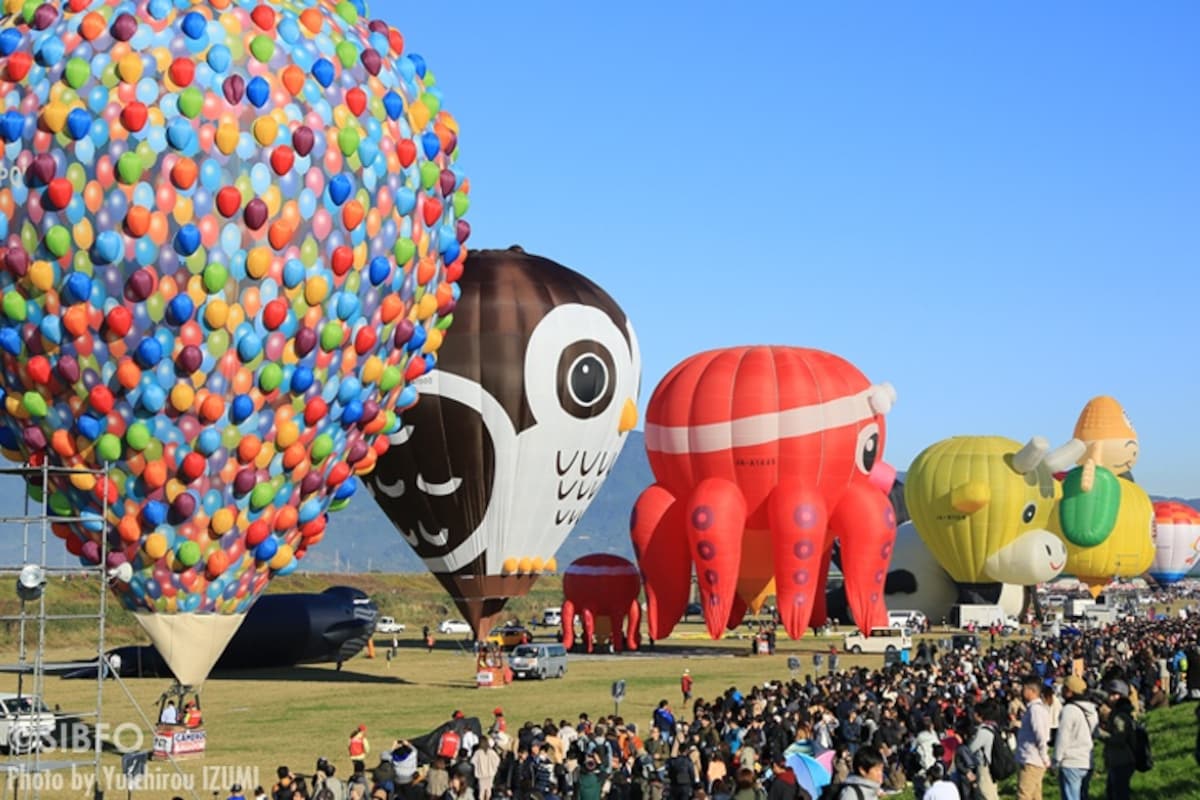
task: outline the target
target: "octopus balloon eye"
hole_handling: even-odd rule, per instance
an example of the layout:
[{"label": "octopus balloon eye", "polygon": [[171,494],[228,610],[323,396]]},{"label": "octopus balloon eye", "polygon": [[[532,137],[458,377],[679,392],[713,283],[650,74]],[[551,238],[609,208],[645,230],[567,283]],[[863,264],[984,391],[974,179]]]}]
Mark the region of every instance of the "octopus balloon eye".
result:
[{"label": "octopus balloon eye", "polygon": [[1036,504],[1030,502],[1024,509],[1022,515],[1023,522],[1027,524],[1032,522],[1036,513]]},{"label": "octopus balloon eye", "polygon": [[871,423],[859,431],[855,454],[857,468],[864,474],[869,474],[879,457],[880,443],[880,431],[877,423]]}]

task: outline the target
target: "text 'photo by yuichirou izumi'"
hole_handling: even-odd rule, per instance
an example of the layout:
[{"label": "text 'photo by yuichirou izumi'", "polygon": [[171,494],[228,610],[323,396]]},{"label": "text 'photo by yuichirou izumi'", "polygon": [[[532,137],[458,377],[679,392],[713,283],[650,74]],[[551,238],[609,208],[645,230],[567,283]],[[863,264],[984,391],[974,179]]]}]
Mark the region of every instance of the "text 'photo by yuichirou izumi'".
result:
[{"label": "text 'photo by yuichirou izumi'", "polygon": [[323,534],[327,511],[344,503],[397,428],[397,412],[416,402],[411,381],[430,371],[455,302],[465,249],[468,182],[455,165],[459,131],[422,56],[406,51],[403,35],[380,20],[368,20],[363,2],[114,0],[14,5],[0,23],[0,69],[7,106],[0,119],[3,158],[24,177],[0,189],[0,361],[4,373],[0,445],[12,460],[106,470],[105,476],[57,474],[29,491],[46,494],[53,514],[85,518],[53,529],[82,563],[114,568],[114,590],[145,628],[181,683],[198,686],[270,578],[289,573]]},{"label": "text 'photo by yuichirou izumi'", "polygon": [[455,314],[454,332],[441,351],[437,370],[416,380],[421,400],[402,415],[402,427],[390,437],[391,446],[367,484],[381,508],[453,598],[478,637],[484,635],[509,598],[526,594],[541,574],[556,570],[555,553],[596,495],[636,421],[642,359],[632,325],[612,298],[589,279],[555,262],[516,248],[472,252],[467,261]]},{"label": "text 'photo by yuichirou izumi'", "polygon": [[883,592],[897,524],[888,494],[896,474],[883,460],[886,416],[896,397],[890,384],[873,384],[847,360],[819,350],[780,346],[752,346],[716,350],[694,355],[673,368],[656,388],[647,408],[646,446],[656,483],[641,493],[631,516],[631,536],[646,587],[648,628],[651,639],[666,638],[686,610],[694,563],[708,632],[716,639],[775,594],[781,620],[792,639],[801,637],[809,625],[825,621],[825,582],[836,538],[840,544],[848,605],[863,632],[888,621]]}]

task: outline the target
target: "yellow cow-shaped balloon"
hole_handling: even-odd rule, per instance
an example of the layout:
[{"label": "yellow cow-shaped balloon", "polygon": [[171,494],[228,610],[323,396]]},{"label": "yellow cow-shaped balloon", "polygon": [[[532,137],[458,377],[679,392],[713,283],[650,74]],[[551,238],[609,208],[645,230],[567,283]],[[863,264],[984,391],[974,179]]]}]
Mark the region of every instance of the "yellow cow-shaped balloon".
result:
[{"label": "yellow cow-shaped balloon", "polygon": [[1063,571],[1068,554],[1062,539],[1047,529],[1061,491],[1052,472],[1079,459],[1081,448],[1077,441],[1051,453],[1046,439],[1037,436],[1023,447],[1015,440],[994,436],[958,436],[938,442],[920,453],[906,475],[905,499],[916,530],[944,569],[959,583],[1005,583],[1028,585],[1049,580]]}]

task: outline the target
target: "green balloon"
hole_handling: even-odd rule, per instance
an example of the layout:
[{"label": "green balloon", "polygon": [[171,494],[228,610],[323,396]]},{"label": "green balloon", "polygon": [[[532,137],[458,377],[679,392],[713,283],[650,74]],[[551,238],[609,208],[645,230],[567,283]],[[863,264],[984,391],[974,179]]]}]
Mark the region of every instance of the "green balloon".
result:
[{"label": "green balloon", "polygon": [[312,267],[316,262],[319,256],[319,249],[317,243],[313,237],[309,235],[301,245],[300,252],[300,261],[307,267]]},{"label": "green balloon", "polygon": [[79,163],[73,163],[67,167],[66,176],[72,187],[75,192],[81,192],[84,190],[87,180],[86,170]]},{"label": "green balloon", "polygon": [[1071,470],[1063,480],[1063,497],[1059,504],[1059,518],[1064,536],[1073,544],[1080,547],[1094,547],[1106,541],[1114,529],[1120,504],[1121,490],[1119,479],[1107,468],[1096,466],[1092,488],[1086,492],[1081,487],[1083,467],[1077,467]]},{"label": "green balloon", "polygon": [[151,321],[158,323],[162,321],[165,315],[166,302],[161,293],[155,292],[145,301],[147,314]]},{"label": "green balloon", "polygon": [[56,492],[51,495],[48,502],[50,511],[53,515],[62,517],[73,516],[73,511],[70,499],[66,495],[61,492]]},{"label": "green balloon", "polygon": [[359,51],[357,47],[347,40],[343,39],[336,47],[336,52],[344,68],[349,69],[353,68],[357,63],[359,55]]},{"label": "green balloon", "polygon": [[425,161],[421,166],[420,170],[422,186],[424,189],[428,190],[438,183],[440,177],[441,171],[440,167],[435,162],[429,161]]},{"label": "green balloon", "polygon": [[5,294],[3,300],[0,304],[6,317],[13,321],[19,322],[26,320],[27,310],[25,298],[20,295],[17,291],[13,290]]},{"label": "green balloon", "polygon": [[141,158],[136,152],[127,151],[119,157],[117,165],[117,172],[121,183],[132,185],[139,182],[144,172],[145,167]]},{"label": "green balloon", "polygon": [[350,498],[342,498],[344,499],[332,501],[329,506],[329,511],[336,512],[343,510],[349,505]]},{"label": "green balloon", "polygon": [[61,225],[55,225],[47,232],[45,242],[47,248],[56,258],[60,258],[68,252],[71,242],[71,236],[67,228]]},{"label": "green balloon", "polygon": [[180,113],[185,117],[189,119],[194,119],[199,116],[203,108],[203,94],[196,86],[189,86],[178,96],[177,106]]},{"label": "green balloon", "polygon": [[332,438],[327,434],[322,434],[314,439],[311,448],[311,457],[312,463],[316,464],[322,462],[332,453],[334,445]]},{"label": "green balloon", "polygon": [[436,95],[427,92],[420,95],[420,100],[429,110],[431,115],[436,115],[441,108],[440,101]]},{"label": "green balloon", "polygon": [[402,372],[396,365],[390,365],[384,369],[380,379],[380,389],[385,393],[396,387],[404,377]]},{"label": "green balloon", "polygon": [[228,269],[223,265],[215,262],[209,264],[204,268],[203,277],[203,281],[206,291],[210,294],[214,294],[223,291],[228,280],[229,276]]},{"label": "green balloon", "polygon": [[337,4],[335,10],[339,17],[352,26],[358,22],[358,13],[354,5],[346,0],[343,0]]},{"label": "green balloon", "polygon": [[239,431],[237,427],[230,425],[223,430],[221,440],[222,446],[228,450],[232,450],[237,447],[243,434]]},{"label": "green balloon", "polygon": [[412,239],[405,237],[401,237],[396,242],[393,249],[394,255],[399,266],[403,267],[411,262],[416,253],[416,246]]},{"label": "green balloon", "polygon": [[348,157],[356,153],[360,143],[360,137],[356,128],[350,127],[346,127],[341,130],[338,135],[338,139],[339,147],[344,155]]},{"label": "green balloon", "polygon": [[435,328],[439,330],[445,331],[450,328],[453,323],[453,313],[452,313],[438,319]]},{"label": "green balloon", "polygon": [[81,58],[76,57],[69,60],[64,71],[64,78],[67,84],[74,89],[79,89],[86,83],[90,76],[90,66],[88,62]]},{"label": "green balloon", "polygon": [[107,462],[113,462],[119,459],[121,455],[122,448],[120,439],[116,435],[107,433],[101,436],[96,445],[96,452],[102,461]]},{"label": "green balloon", "polygon": [[28,391],[24,393],[22,400],[24,408],[31,416],[38,417],[42,417],[46,415],[48,409],[46,401],[37,391]]},{"label": "green balloon", "polygon": [[278,364],[270,363],[263,368],[259,376],[259,384],[262,391],[269,393],[278,389],[282,382],[283,376],[283,370]]},{"label": "green balloon", "polygon": [[320,335],[320,344],[322,349],[328,352],[335,350],[342,344],[343,338],[343,331],[341,325],[335,322],[328,322],[322,327]]},{"label": "green balloon", "polygon": [[148,461],[156,461],[162,458],[163,454],[163,445],[160,440],[152,439],[143,452]]},{"label": "green balloon", "polygon": [[275,51],[275,43],[273,39],[265,35],[259,34],[250,42],[250,50],[253,56],[259,61],[264,63],[269,62]]},{"label": "green balloon", "polygon": [[145,450],[151,441],[151,434],[147,425],[141,422],[137,422],[129,426],[125,434],[126,442],[131,449],[138,452]]},{"label": "green balloon", "polygon": [[456,218],[462,218],[468,211],[470,204],[469,195],[457,190],[452,196],[452,201],[454,212]]},{"label": "green balloon", "polygon": [[191,540],[184,542],[177,547],[175,555],[178,561],[186,567],[190,567],[196,564],[200,560],[201,552],[199,545]]},{"label": "green balloon", "polygon": [[208,336],[207,343],[210,353],[216,358],[223,356],[228,349],[229,345],[229,335],[227,331],[223,329],[219,329],[214,331]]},{"label": "green balloon", "polygon": [[270,504],[274,498],[276,493],[276,489],[271,483],[260,483],[255,486],[251,493],[250,500],[251,508],[255,510],[260,510]]}]

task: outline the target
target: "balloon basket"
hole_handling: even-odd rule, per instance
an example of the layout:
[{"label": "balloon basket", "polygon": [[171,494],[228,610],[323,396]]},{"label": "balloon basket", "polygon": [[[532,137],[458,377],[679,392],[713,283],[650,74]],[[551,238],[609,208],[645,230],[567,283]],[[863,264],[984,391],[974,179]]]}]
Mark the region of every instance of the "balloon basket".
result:
[{"label": "balloon basket", "polygon": [[481,667],[477,669],[475,679],[477,688],[485,689],[490,688],[500,688],[512,682],[513,677],[511,670],[506,667]]},{"label": "balloon basket", "polygon": [[153,756],[156,760],[181,760],[204,757],[206,748],[206,731],[201,727],[190,728],[185,726],[159,724],[155,730]]}]

